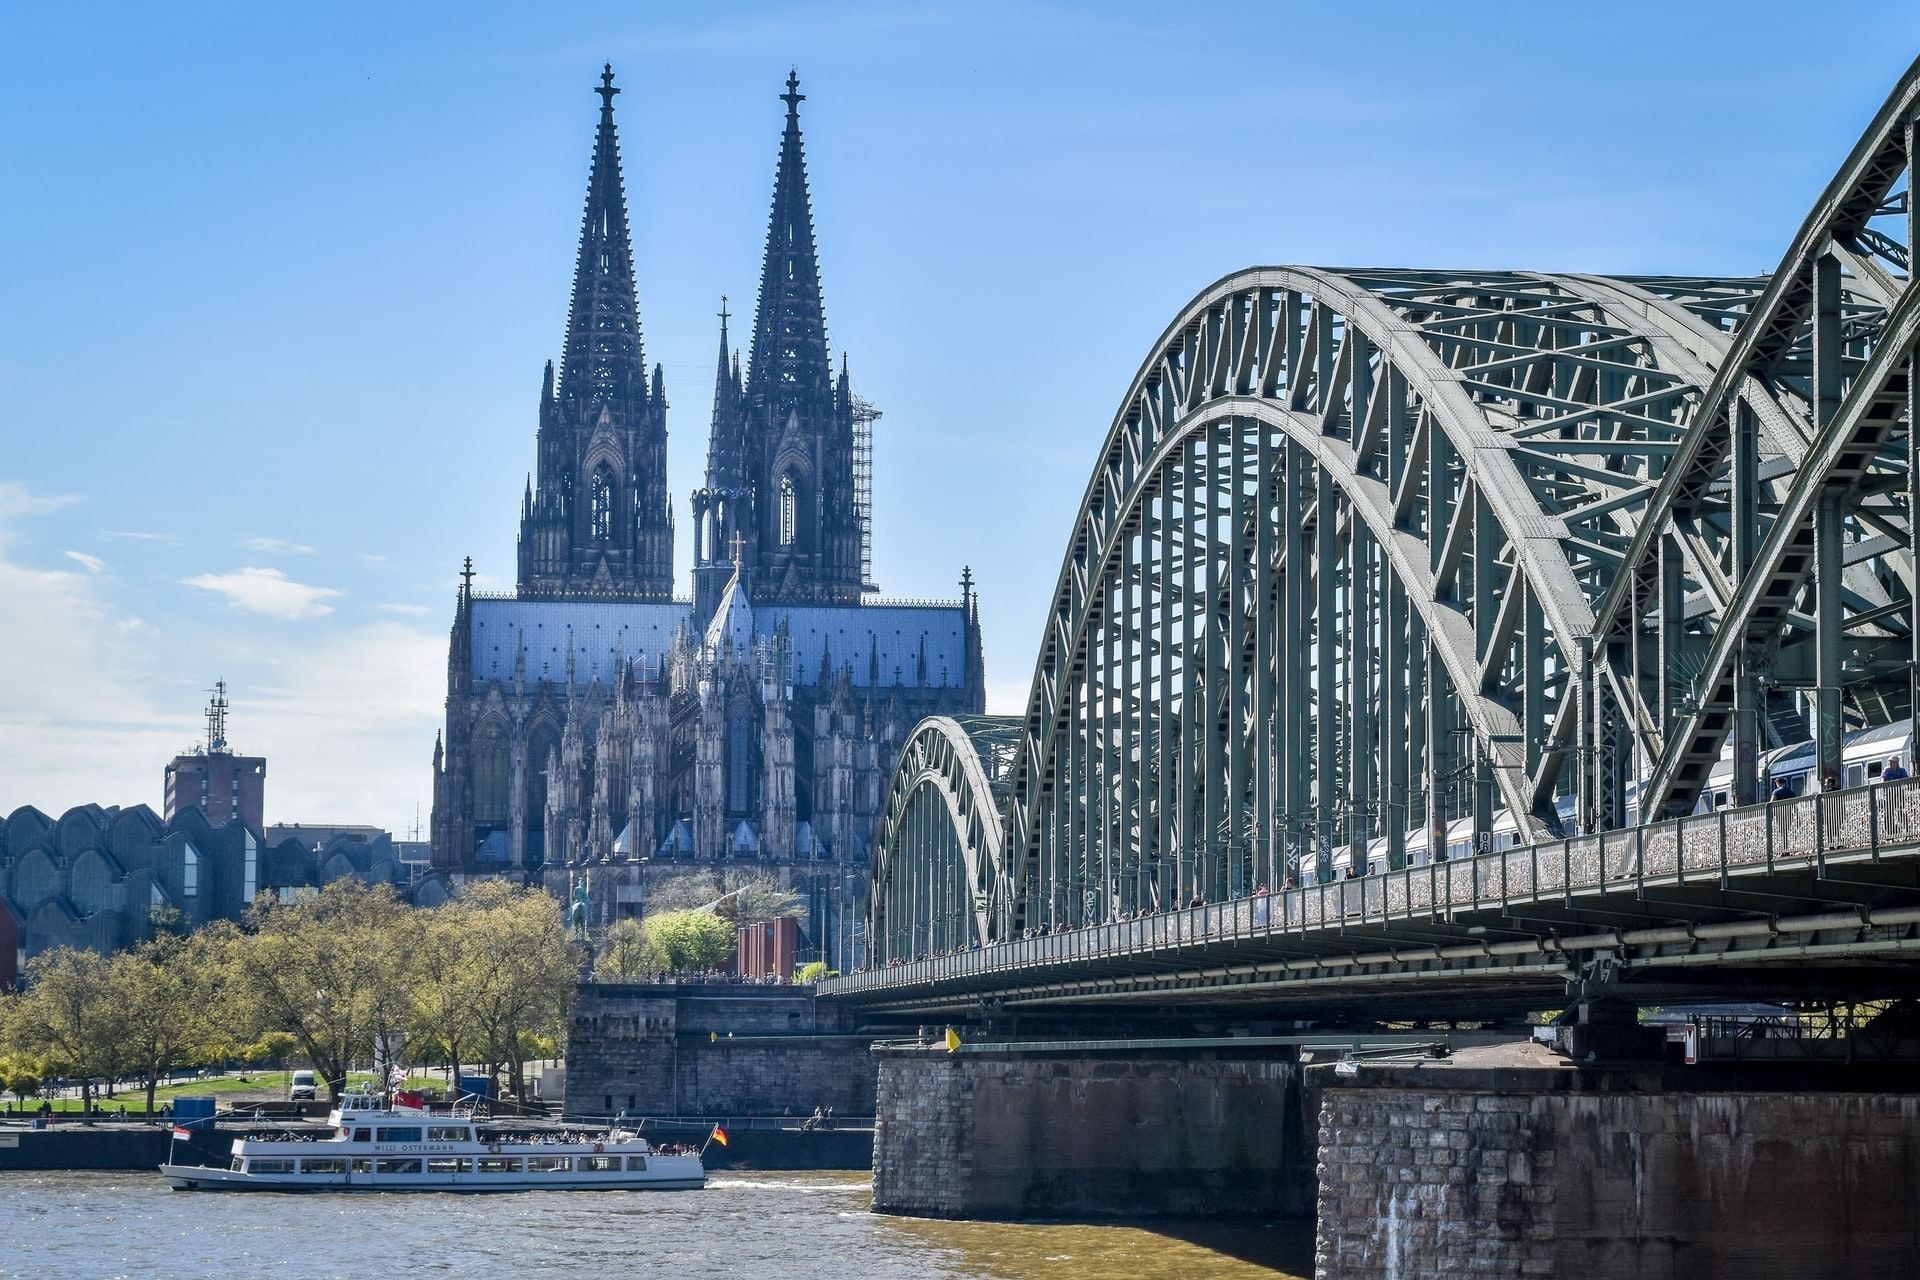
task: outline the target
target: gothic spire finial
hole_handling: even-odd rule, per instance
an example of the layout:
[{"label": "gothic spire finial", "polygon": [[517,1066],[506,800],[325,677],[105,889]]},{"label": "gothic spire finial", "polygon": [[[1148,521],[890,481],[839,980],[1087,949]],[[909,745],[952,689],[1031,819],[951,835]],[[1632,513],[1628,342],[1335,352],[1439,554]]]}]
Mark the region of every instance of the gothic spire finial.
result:
[{"label": "gothic spire finial", "polygon": [[600,88],[593,90],[603,98],[603,111],[610,113],[612,109],[612,103],[613,97],[622,91],[613,84],[614,76],[610,62],[603,66]]},{"label": "gothic spire finial", "polygon": [[789,118],[797,118],[798,103],[805,100],[806,95],[798,93],[798,87],[797,68],[790,68],[790,72],[786,82],[787,92],[779,97],[787,104]]}]

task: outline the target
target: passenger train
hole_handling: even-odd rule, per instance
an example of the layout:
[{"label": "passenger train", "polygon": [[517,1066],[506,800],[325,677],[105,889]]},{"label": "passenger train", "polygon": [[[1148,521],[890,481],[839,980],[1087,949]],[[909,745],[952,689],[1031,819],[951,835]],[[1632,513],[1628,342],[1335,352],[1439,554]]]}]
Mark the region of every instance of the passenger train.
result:
[{"label": "passenger train", "polygon": [[[1843,737],[1841,788],[1859,787],[1877,779],[1891,758],[1912,769],[1915,747],[1912,719],[1905,719],[1888,724],[1851,731]],[[1797,797],[1818,788],[1812,780],[1815,758],[1815,743],[1809,740],[1762,752],[1760,760],[1760,793],[1765,797],[1783,780]],[[1691,812],[1701,814],[1731,805],[1733,772],[1731,743],[1727,744]],[[1468,816],[1450,822],[1446,834],[1446,858],[1450,860],[1469,857],[1475,852],[1472,817]],[[1503,808],[1495,815],[1489,851],[1497,852],[1526,842],[1511,812]],[[1417,829],[1407,831],[1404,842],[1407,866],[1429,863],[1428,831]],[[1378,836],[1368,843],[1365,874],[1382,872],[1388,868],[1387,840]],[[1556,799],[1556,808],[1566,829],[1576,826],[1576,797],[1564,794]],[[1351,846],[1337,847],[1331,860],[1335,878],[1345,877],[1352,860]],[[1628,826],[1638,823],[1637,783],[1628,783],[1626,801]]]}]

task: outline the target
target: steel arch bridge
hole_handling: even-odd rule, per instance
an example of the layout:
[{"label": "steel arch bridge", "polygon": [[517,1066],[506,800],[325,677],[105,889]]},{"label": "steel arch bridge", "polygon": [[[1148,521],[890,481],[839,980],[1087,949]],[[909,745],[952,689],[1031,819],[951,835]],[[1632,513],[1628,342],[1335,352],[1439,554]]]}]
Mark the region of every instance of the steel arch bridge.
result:
[{"label": "steel arch bridge", "polygon": [[1745,279],[1290,267],[1249,269],[1215,282],[1174,318],[1146,358],[1113,419],[1079,509],[1042,634],[1028,705],[985,753],[952,721],[920,725],[893,775],[871,898],[876,961],[950,949],[1328,876],[1337,849],[1369,845],[1396,868],[1450,824],[1467,823],[1481,848],[1503,827],[1522,838],[1596,831],[1685,812],[1729,752],[1731,803],[1756,800],[1763,749],[1812,736],[1820,774],[1838,771],[1844,731],[1910,715],[1920,658],[1911,513],[1920,508],[1911,421],[1920,297],[1908,287],[1916,210],[1908,195],[1920,62],[1903,77],[1769,276]]}]

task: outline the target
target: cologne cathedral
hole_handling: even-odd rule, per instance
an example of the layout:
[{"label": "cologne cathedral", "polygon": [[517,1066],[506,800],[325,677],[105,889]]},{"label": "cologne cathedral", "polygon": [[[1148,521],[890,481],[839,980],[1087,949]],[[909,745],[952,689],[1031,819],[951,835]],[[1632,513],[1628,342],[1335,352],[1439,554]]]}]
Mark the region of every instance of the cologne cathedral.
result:
[{"label": "cologne cathedral", "polygon": [[516,591],[507,597],[476,593],[465,574],[451,631],[445,740],[434,749],[433,866],[453,874],[515,873],[541,879],[563,896],[585,882],[599,923],[637,912],[657,872],[730,859],[762,864],[805,893],[814,911],[853,917],[844,898],[869,856],[894,755],[918,718],[982,711],[984,691],[977,599],[965,574],[957,603],[870,603],[870,409],[852,392],[844,354],[836,372],[829,352],[800,125],[797,77],[790,76],[759,295],[744,376],[722,312],[705,482],[691,497],[692,598],[672,593],[675,521],[666,481],[667,399],[660,366],[645,366],[609,68],[596,92],[602,97],[561,366],[547,365],[540,396],[535,463],[521,507]]}]

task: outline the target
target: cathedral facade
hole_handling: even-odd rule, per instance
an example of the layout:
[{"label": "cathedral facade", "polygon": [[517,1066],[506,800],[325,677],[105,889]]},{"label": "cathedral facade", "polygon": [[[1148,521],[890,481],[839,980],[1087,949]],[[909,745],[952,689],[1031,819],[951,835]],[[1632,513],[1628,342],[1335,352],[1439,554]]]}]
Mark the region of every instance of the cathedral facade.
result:
[{"label": "cathedral facade", "polygon": [[758,301],[744,376],[722,311],[706,474],[690,505],[694,566],[691,599],[672,593],[675,521],[666,485],[666,398],[660,367],[645,364],[609,71],[597,91],[602,98],[561,367],[543,376],[534,471],[522,502],[516,590],[508,597],[477,594],[463,576],[450,640],[446,732],[434,755],[433,864],[448,874],[517,873],[565,894],[585,881],[601,922],[638,911],[659,871],[715,862],[764,864],[804,893],[812,908],[815,943],[830,958],[822,915],[849,894],[876,832],[885,782],[902,740],[921,716],[980,712],[985,698],[977,600],[966,574],[958,602],[870,603],[867,503],[861,480],[860,402],[829,353],[800,127],[798,80],[791,75]]}]

